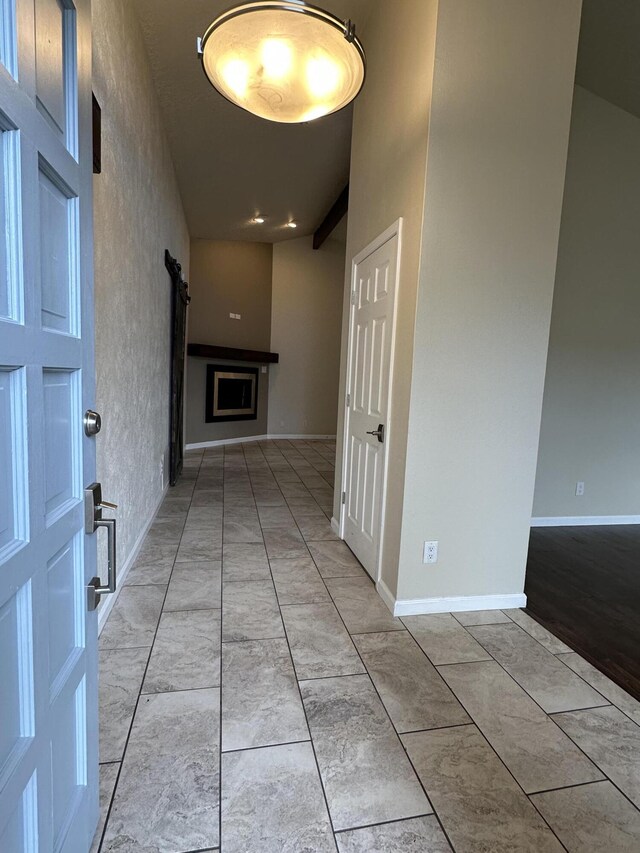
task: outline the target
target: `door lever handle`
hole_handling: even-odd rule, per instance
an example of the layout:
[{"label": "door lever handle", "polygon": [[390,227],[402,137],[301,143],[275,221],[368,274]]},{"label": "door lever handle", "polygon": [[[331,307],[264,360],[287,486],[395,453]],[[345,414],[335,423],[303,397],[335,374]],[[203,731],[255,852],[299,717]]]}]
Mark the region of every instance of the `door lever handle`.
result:
[{"label": "door lever handle", "polygon": [[384,442],[385,430],[384,424],[379,424],[377,430],[367,431],[366,434],[376,436],[381,444]]},{"label": "door lever handle", "polygon": [[90,611],[95,610],[100,600],[101,595],[116,592],[116,562],[117,558],[116,545],[116,519],[102,519],[102,508],[117,509],[117,504],[102,500],[101,484],[95,482],[85,489],[85,534],[94,534],[100,526],[107,529],[108,540],[107,545],[107,562],[108,572],[106,584],[102,584],[100,577],[93,577],[87,586],[87,604]]}]

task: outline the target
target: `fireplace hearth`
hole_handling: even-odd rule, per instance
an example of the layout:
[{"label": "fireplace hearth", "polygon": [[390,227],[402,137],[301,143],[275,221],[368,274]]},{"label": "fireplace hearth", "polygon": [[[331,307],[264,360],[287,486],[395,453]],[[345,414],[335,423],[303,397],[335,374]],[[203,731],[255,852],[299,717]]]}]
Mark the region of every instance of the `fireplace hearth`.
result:
[{"label": "fireplace hearth", "polygon": [[229,365],[214,365],[208,364],[207,369],[205,410],[205,422],[212,422],[253,420],[257,418],[258,369],[246,367]]}]

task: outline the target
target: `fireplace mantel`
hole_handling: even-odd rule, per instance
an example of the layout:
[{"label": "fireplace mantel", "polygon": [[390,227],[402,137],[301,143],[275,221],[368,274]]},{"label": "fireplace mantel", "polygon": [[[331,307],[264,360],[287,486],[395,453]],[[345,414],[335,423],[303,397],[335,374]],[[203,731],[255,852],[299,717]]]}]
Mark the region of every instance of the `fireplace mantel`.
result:
[{"label": "fireplace mantel", "polygon": [[187,347],[187,354],[190,356],[206,358],[262,363],[279,363],[279,354],[277,353],[250,350],[204,344],[189,343]]}]

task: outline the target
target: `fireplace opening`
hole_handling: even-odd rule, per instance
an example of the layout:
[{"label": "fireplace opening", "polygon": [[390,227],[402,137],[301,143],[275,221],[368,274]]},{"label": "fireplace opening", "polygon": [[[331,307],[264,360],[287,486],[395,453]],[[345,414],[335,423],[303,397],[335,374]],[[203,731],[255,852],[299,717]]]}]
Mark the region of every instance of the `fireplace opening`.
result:
[{"label": "fireplace opening", "polygon": [[207,365],[205,422],[252,420],[257,419],[258,368],[253,368],[213,365]]}]

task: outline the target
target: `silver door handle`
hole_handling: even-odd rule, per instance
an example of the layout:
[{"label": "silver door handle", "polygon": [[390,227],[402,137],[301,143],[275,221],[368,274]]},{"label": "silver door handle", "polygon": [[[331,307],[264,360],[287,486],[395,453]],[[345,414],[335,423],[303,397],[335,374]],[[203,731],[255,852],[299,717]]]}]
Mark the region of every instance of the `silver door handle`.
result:
[{"label": "silver door handle", "polygon": [[382,443],[384,442],[385,429],[384,424],[379,424],[378,429],[373,431],[367,431],[366,434],[370,435],[377,436],[379,442]]},{"label": "silver door handle", "polygon": [[95,610],[100,600],[101,595],[114,593],[116,589],[117,577],[116,573],[117,569],[117,540],[116,536],[117,524],[116,518],[102,519],[102,508],[116,509],[118,505],[102,500],[101,484],[94,483],[85,489],[85,534],[94,534],[99,527],[106,527],[108,536],[107,549],[107,561],[108,567],[107,584],[102,584],[98,576],[92,578],[87,587],[87,604],[90,611]]}]

